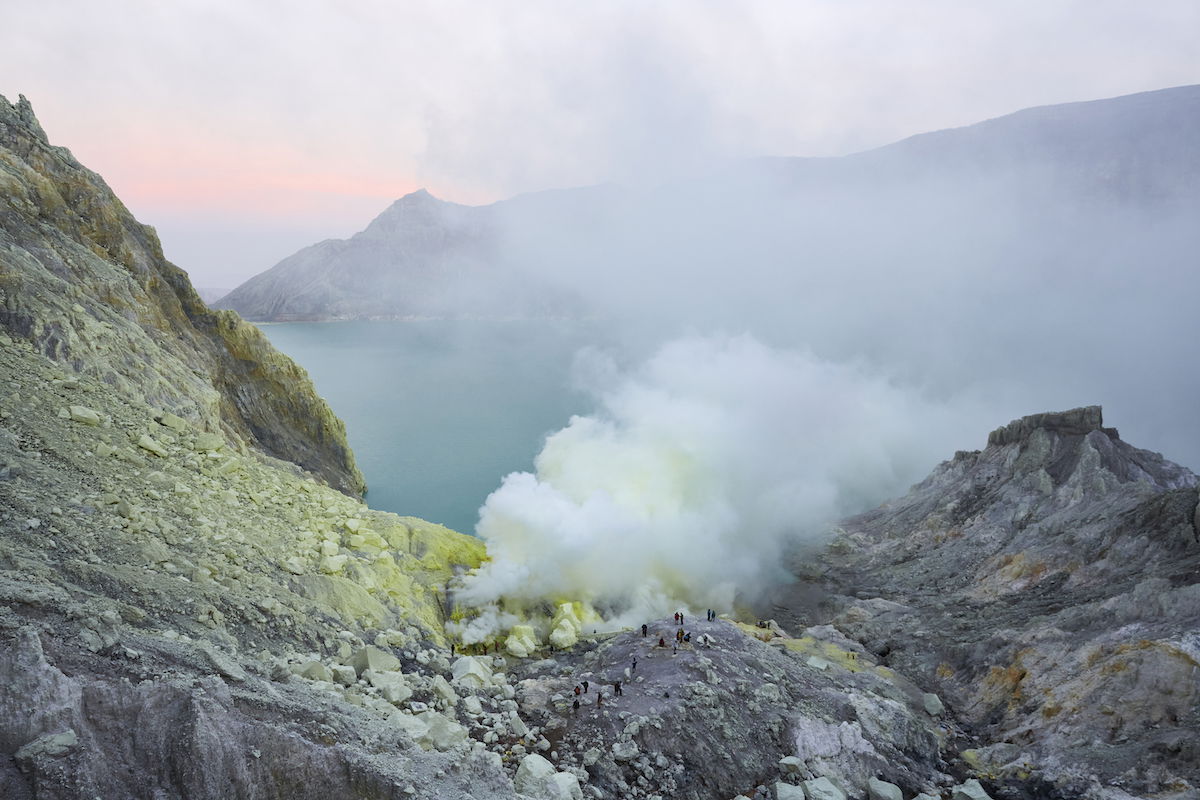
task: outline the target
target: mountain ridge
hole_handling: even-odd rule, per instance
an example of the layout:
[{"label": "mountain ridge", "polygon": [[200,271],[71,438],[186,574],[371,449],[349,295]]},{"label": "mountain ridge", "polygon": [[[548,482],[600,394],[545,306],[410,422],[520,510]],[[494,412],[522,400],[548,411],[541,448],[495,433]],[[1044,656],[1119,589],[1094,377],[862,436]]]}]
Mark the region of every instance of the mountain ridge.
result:
[{"label": "mountain ridge", "polygon": [[[561,263],[571,261],[569,252],[545,252],[536,239],[559,237],[587,251],[607,239],[632,237],[662,214],[698,212],[737,219],[743,200],[766,196],[779,206],[864,207],[886,222],[886,200],[903,205],[961,191],[1006,213],[1027,206],[1032,198],[1100,211],[1115,203],[1125,212],[1200,207],[1200,154],[1192,144],[1200,132],[1200,86],[1184,86],[1117,97],[1030,108],[966,126],[918,134],[884,146],[835,158],[769,157],[733,164],[716,172],[646,190],[619,189],[608,185],[528,193],[484,206],[463,206],[436,199],[424,189],[401,198],[341,245],[308,247],[239,286],[218,304],[254,320],[267,321],[442,316],[564,316],[592,312],[568,274],[560,281]],[[700,215],[691,222],[702,229],[710,222]]]}]

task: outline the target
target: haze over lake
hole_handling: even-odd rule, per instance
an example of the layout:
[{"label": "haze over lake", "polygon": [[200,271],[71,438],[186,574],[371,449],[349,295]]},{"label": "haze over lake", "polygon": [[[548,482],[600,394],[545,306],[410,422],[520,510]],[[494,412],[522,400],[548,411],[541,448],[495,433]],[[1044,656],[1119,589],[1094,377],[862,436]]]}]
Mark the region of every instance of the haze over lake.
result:
[{"label": "haze over lake", "polygon": [[421,517],[463,532],[473,532],[481,504],[509,472],[530,469],[546,435],[565,425],[573,413],[587,413],[591,401],[571,386],[571,366],[577,350],[597,340],[595,327],[578,323],[534,321],[430,321],[266,324],[262,328],[274,344],[308,370],[319,392],[346,423],[349,440],[370,488],[366,499],[373,508]]}]

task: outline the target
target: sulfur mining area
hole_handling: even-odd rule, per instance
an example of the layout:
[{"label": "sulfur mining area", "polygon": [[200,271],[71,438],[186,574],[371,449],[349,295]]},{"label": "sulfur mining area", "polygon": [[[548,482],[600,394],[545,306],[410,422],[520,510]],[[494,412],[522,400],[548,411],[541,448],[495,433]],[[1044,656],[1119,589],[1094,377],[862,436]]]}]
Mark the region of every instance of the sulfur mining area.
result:
[{"label": "sulfur mining area", "polygon": [[[1027,417],[995,430],[982,450],[958,453],[903,497],[841,523],[827,549],[792,559],[793,580],[759,602],[718,608],[666,607],[620,622],[569,596],[484,609],[462,603],[455,592],[488,558],[482,541],[420,520],[372,510],[358,499],[365,488],[340,422],[302,371],[232,311],[212,311],[100,178],[47,139],[27,100],[0,104],[0,792],[7,800],[122,798],[531,798],[910,800],[1196,798],[1200,779],[1200,556],[1197,476],[1123,440],[1094,407]],[[476,626],[489,613],[505,624]]]}]

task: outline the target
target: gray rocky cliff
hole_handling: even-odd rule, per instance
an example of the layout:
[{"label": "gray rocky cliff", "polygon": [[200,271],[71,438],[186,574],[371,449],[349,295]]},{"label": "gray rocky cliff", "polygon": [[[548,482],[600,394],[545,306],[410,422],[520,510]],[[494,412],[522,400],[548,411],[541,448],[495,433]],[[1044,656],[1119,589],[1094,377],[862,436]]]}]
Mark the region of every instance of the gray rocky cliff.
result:
[{"label": "gray rocky cliff", "polygon": [[316,394],[304,371],[274,349],[259,331],[232,314],[210,310],[194,291],[185,273],[164,258],[154,229],[137,222],[100,177],[79,164],[65,148],[51,146],[24,97],[15,106],[0,97],[0,326],[11,335],[32,342],[40,351],[79,374],[95,377],[211,431],[224,431],[273,456],[296,463],[344,491],[360,495],[366,486],[346,442],[344,426]]},{"label": "gray rocky cliff", "polygon": [[[980,739],[965,758],[994,776],[1028,776],[1069,796],[1092,796],[1104,785],[1142,796],[1200,785],[1200,750],[1193,734],[1200,722],[1200,534],[1197,527],[1197,477],[1188,470],[1121,441],[1115,430],[1103,427],[1099,406],[1021,418],[991,433],[984,451],[960,452],[902,498],[844,522],[830,551],[797,567],[805,579],[778,603],[801,610],[795,621],[830,622],[862,643],[871,654],[942,694],[958,719]],[[829,592],[802,596],[815,583]]]}]

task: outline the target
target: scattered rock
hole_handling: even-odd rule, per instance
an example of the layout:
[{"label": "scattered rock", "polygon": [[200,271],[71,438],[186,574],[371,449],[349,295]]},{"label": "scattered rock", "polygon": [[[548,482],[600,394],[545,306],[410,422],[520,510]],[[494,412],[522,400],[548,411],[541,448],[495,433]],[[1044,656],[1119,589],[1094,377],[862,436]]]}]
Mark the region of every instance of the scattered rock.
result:
[{"label": "scattered rock", "polygon": [[944,706],[939,696],[933,693],[924,693],[922,697],[923,705],[926,712],[932,716],[939,716],[945,711]]},{"label": "scattered rock", "polygon": [[611,749],[613,757],[616,761],[629,761],[636,758],[639,754],[639,748],[635,741],[617,741],[612,744]]},{"label": "scattered rock", "polygon": [[785,756],[779,760],[779,767],[782,774],[787,775],[793,775],[800,774],[804,768],[804,764],[803,760],[796,756]]},{"label": "scattered rock", "polygon": [[182,418],[172,413],[168,412],[154,417],[158,423],[178,433],[183,433],[190,429],[189,423]]},{"label": "scattered rock", "polygon": [[483,688],[491,683],[493,671],[487,659],[479,658],[472,656],[462,656],[455,661],[451,668],[452,681],[476,688]]},{"label": "scattered rock", "polygon": [[66,754],[76,747],[78,743],[77,733],[72,729],[68,729],[59,733],[43,735],[19,748],[15,754],[15,759],[19,761],[33,761],[43,758],[59,757]]},{"label": "scattered rock", "polygon": [[347,664],[354,667],[360,678],[367,669],[380,672],[399,670],[401,665],[399,660],[392,654],[372,645],[367,645],[354,652]]},{"label": "scattered rock", "polygon": [[800,786],[777,781],[774,786],[774,794],[775,800],[807,800],[804,791]]},{"label": "scattered rock", "polygon": [[332,675],[329,669],[322,663],[314,660],[303,663],[296,668],[296,674],[312,680],[328,682],[332,682]]},{"label": "scattered rock", "polygon": [[98,412],[85,406],[79,405],[71,405],[69,408],[69,414],[72,421],[91,426],[99,426],[102,422],[102,418]]},{"label": "scattered rock", "polygon": [[801,785],[808,800],[847,800],[845,793],[826,777],[820,777],[815,779],[803,781]]},{"label": "scattered rock", "polygon": [[137,441],[137,446],[157,456],[164,458],[168,457],[169,453],[163,445],[148,434],[142,434]]},{"label": "scattered rock", "polygon": [[993,800],[990,796],[983,788],[977,779],[970,779],[963,783],[952,788],[951,793],[951,800]]}]

